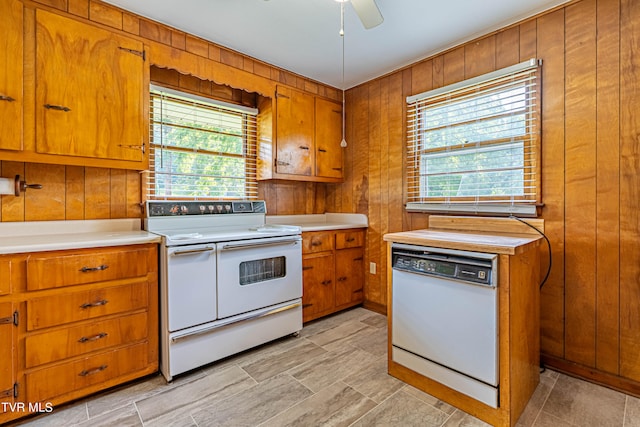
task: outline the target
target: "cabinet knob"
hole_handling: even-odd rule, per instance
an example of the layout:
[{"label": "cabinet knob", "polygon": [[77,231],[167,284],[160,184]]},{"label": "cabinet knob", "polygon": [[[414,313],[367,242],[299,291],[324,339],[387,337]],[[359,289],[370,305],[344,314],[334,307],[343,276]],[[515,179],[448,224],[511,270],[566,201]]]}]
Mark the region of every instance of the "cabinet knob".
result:
[{"label": "cabinet knob", "polygon": [[348,280],[347,279],[347,277],[343,276],[337,279],[337,280],[341,282],[344,281]]},{"label": "cabinet knob", "polygon": [[320,152],[326,153],[327,151],[326,149],[320,148],[317,150]]},{"label": "cabinet knob", "polygon": [[100,271],[106,270],[108,267],[108,265],[103,265],[105,264],[95,267],[85,267],[87,266],[82,267],[79,271],[85,273],[87,272]]},{"label": "cabinet knob", "polygon": [[83,343],[89,342],[96,341],[105,337],[109,335],[105,332],[102,332],[90,337],[84,337],[84,336],[79,339],[78,338],[78,342]]},{"label": "cabinet knob", "polygon": [[311,246],[318,246],[322,245],[322,242],[317,240],[311,242]]},{"label": "cabinet knob", "polygon": [[86,376],[96,374],[104,370],[109,366],[107,365],[102,365],[98,367],[93,369],[88,370],[84,370],[79,373],[79,376]]},{"label": "cabinet knob", "polygon": [[0,101],[4,101],[11,102],[15,101],[15,99],[9,96],[1,95],[0,96]]},{"label": "cabinet knob", "polygon": [[72,110],[69,107],[57,105],[47,104],[46,104],[43,106],[47,109],[55,110],[59,111],[68,112]]},{"label": "cabinet knob", "polygon": [[322,281],[321,284],[323,285],[327,285],[332,283],[332,280],[324,280],[326,281]]},{"label": "cabinet knob", "polygon": [[108,302],[108,300],[101,300],[91,303],[85,303],[81,305],[80,304],[80,308],[85,309],[89,308],[102,306],[107,304]]},{"label": "cabinet knob", "polygon": [[299,148],[305,150],[309,150],[309,147],[307,146],[299,146]]}]

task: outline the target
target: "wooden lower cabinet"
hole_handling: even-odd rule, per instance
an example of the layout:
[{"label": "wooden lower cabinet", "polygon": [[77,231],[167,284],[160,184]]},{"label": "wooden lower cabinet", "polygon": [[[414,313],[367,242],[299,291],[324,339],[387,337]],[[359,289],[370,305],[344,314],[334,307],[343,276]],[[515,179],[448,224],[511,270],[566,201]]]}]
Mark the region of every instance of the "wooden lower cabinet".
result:
[{"label": "wooden lower cabinet", "polygon": [[303,316],[305,321],[318,317],[334,308],[336,288],[334,278],[334,257],[332,253],[324,254],[312,256],[308,256],[303,259]]},{"label": "wooden lower cabinet", "polygon": [[336,260],[335,264],[336,280],[336,290],[335,301],[336,307],[345,307],[362,302],[364,293],[364,256],[362,248],[355,248],[336,251]]},{"label": "wooden lower cabinet", "polygon": [[[0,402],[12,401],[14,406],[4,405],[0,414],[0,424],[36,412],[49,412],[58,405],[158,371],[158,272],[156,243],[116,247],[81,249],[0,256],[0,266],[4,262],[12,266],[7,277],[12,286],[12,292],[0,298],[0,319],[18,314],[19,324],[0,323],[0,393],[11,388],[10,396],[0,398]],[[5,298],[13,303],[2,303]],[[17,394],[14,398],[14,384]]]},{"label": "wooden lower cabinet", "polygon": [[14,323],[14,308],[12,302],[2,302],[0,305],[0,403],[13,403],[14,391],[15,375],[13,354],[14,352],[14,340],[16,327]]},{"label": "wooden lower cabinet", "polygon": [[345,230],[310,232],[303,232],[303,321],[307,322],[349,307],[363,303],[364,273],[364,230],[359,229]]}]

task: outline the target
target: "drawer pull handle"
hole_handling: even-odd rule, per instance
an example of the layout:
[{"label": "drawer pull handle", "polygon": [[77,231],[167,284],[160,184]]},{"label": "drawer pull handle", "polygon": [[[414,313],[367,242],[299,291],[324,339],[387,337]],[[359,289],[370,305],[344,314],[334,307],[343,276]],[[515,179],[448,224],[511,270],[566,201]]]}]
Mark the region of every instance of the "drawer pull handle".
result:
[{"label": "drawer pull handle", "polygon": [[303,266],[302,270],[304,271],[313,269],[313,266]]},{"label": "drawer pull handle", "polygon": [[103,265],[105,264],[95,267],[82,267],[79,271],[83,272],[83,273],[95,271],[102,271],[107,269],[108,267],[108,265]]},{"label": "drawer pull handle", "polygon": [[355,238],[354,237],[350,237],[346,239],[346,242],[351,242],[355,241]]},{"label": "drawer pull handle", "polygon": [[104,370],[109,366],[107,365],[102,365],[98,367],[90,370],[84,370],[79,373],[79,376],[86,376],[96,374]]},{"label": "drawer pull handle", "polygon": [[318,151],[324,153],[328,152],[327,151],[326,149],[319,148]]},{"label": "drawer pull handle", "polygon": [[342,168],[340,167],[333,167],[332,170],[338,171],[342,171]]},{"label": "drawer pull handle", "polygon": [[311,246],[320,246],[322,245],[322,241],[312,241],[311,244]]},{"label": "drawer pull handle", "polygon": [[363,288],[361,288],[354,290],[353,293],[359,293],[363,292]]},{"label": "drawer pull handle", "polygon": [[47,109],[55,110],[59,111],[68,112],[72,110],[69,107],[57,105],[47,104],[46,104],[43,106]]},{"label": "drawer pull handle", "polygon": [[303,309],[306,308],[313,306],[313,304],[309,303],[311,304],[303,304],[302,307]]},{"label": "drawer pull handle", "polygon": [[0,95],[0,101],[5,101],[12,102],[16,100],[10,96]]},{"label": "drawer pull handle", "polygon": [[309,150],[309,147],[307,146],[299,146],[299,148],[305,150]]},{"label": "drawer pull handle", "polygon": [[323,285],[327,285],[332,283],[332,280],[324,280],[326,281],[322,281],[321,284]]},{"label": "drawer pull handle", "polygon": [[80,306],[80,308],[84,309],[89,308],[101,306],[106,305],[108,302],[108,300],[101,300],[91,303],[85,303]]},{"label": "drawer pull handle", "polygon": [[79,339],[78,342],[82,343],[96,341],[103,338],[107,336],[108,334],[104,332],[102,332],[90,337],[84,337],[84,336]]},{"label": "drawer pull handle", "polygon": [[345,276],[343,276],[337,279],[339,282],[346,281],[347,279],[347,277]]},{"label": "drawer pull handle", "polygon": [[361,255],[360,257],[354,258],[353,261],[362,261],[363,259],[363,258]]}]

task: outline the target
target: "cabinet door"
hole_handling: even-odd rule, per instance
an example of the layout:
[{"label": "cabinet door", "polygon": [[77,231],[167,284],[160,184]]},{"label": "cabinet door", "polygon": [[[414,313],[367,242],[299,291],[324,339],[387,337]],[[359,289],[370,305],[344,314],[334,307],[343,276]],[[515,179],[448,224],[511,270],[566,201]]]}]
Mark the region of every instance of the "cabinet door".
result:
[{"label": "cabinet door", "polygon": [[21,2],[14,0],[3,0],[0,4],[0,114],[2,120],[2,130],[0,134],[0,149],[11,150],[22,150],[22,96],[23,74],[23,6]]},{"label": "cabinet door", "polygon": [[364,274],[364,257],[362,248],[355,248],[353,249],[347,249],[336,251],[336,292],[335,301],[336,307],[361,303],[363,300]]},{"label": "cabinet door", "polygon": [[276,128],[276,172],[282,174],[288,174],[310,176],[314,175],[314,96],[284,87],[278,87],[276,106],[277,111]]},{"label": "cabinet door", "polygon": [[144,118],[144,98],[148,88],[144,87],[144,48],[141,42],[71,19],[42,10],[36,10],[36,151],[40,153],[133,161],[141,161],[143,156]]},{"label": "cabinet door", "polygon": [[342,105],[316,97],[315,104],[315,135],[316,157],[316,175],[321,177],[342,178],[343,174],[343,164],[342,149],[340,145],[342,138]]},{"label": "cabinet door", "polygon": [[317,315],[334,308],[335,302],[334,263],[333,253],[315,257],[304,257],[303,262],[303,321],[307,321],[317,317]]},{"label": "cabinet door", "polygon": [[15,327],[12,320],[14,311],[12,304],[8,303],[0,303],[0,402],[13,402],[14,369],[13,364],[14,359],[13,355],[14,345],[14,331]]}]

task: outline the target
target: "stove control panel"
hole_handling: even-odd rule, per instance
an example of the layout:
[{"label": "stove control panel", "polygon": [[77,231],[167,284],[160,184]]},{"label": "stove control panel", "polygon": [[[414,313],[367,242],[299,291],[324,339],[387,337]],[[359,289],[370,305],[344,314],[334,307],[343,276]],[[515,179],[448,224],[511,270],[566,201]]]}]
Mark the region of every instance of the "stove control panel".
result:
[{"label": "stove control panel", "polygon": [[264,201],[147,201],[146,206],[146,213],[147,217],[181,216],[188,215],[213,215],[242,214],[253,213],[266,214],[266,205]]}]

